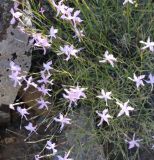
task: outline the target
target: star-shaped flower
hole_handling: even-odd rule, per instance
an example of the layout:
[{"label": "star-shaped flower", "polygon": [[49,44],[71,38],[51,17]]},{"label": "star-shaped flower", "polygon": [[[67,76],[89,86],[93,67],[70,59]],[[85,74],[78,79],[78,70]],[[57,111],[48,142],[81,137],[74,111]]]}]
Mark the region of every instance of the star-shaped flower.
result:
[{"label": "star-shaped flower", "polygon": [[120,106],[121,110],[117,116],[118,117],[124,114],[126,114],[126,116],[129,116],[129,111],[133,111],[135,109],[133,107],[129,106],[128,107],[129,99],[127,102],[123,103],[121,103],[117,101],[116,104],[118,104]]},{"label": "star-shaped flower", "polygon": [[52,141],[47,141],[46,148],[46,149],[51,150],[53,151],[53,155],[55,155],[57,153],[57,149],[55,149],[56,145],[57,144],[50,142]]},{"label": "star-shaped flower", "polygon": [[76,27],[76,25],[81,23],[83,20],[79,17],[80,11],[81,10],[76,10],[78,11],[75,11],[72,17],[73,22],[75,27]]},{"label": "star-shaped flower", "polygon": [[10,73],[9,78],[14,82],[13,86],[16,87],[18,85],[22,86],[21,85],[21,81],[23,78],[23,76],[21,76],[21,68],[18,64],[17,66],[13,61],[10,61],[10,65],[11,75]]},{"label": "star-shaped flower", "polygon": [[70,45],[66,45],[63,47],[60,46],[60,53],[59,51],[58,55],[65,54],[67,56],[65,60],[68,61],[72,55],[73,56],[76,58],[78,58],[78,56],[76,54],[82,50],[82,48],[78,49],[75,49],[73,45],[68,46]]},{"label": "star-shaped flower", "polygon": [[63,94],[63,97],[68,100],[69,100],[69,107],[73,106],[72,105],[73,102],[76,106],[77,105],[77,101],[80,99],[82,99],[86,98],[86,96],[84,92],[86,89],[87,88],[81,88],[81,87],[77,85],[76,87],[73,87],[68,90],[69,89],[64,89],[67,94]]},{"label": "star-shaped flower", "polygon": [[36,100],[39,105],[39,107],[37,108],[41,109],[46,108],[48,111],[48,104],[52,104],[50,102],[46,101],[45,101],[41,96],[39,100]]},{"label": "star-shaped flower", "polygon": [[134,4],[134,1],[132,0],[124,0],[123,5],[124,5],[129,2],[129,3]]},{"label": "star-shaped flower", "polygon": [[43,84],[51,83],[51,80],[48,79],[52,76],[51,75],[50,73],[46,74],[44,73],[46,72],[41,72],[41,78],[43,79],[36,81],[39,83],[45,83]]},{"label": "star-shaped flower", "polygon": [[55,121],[61,123],[60,131],[62,131],[64,127],[65,124],[71,124],[70,120],[71,122],[71,119],[67,118],[65,117],[67,116],[63,116],[60,112],[59,116],[59,120],[58,118],[54,118]]},{"label": "star-shaped flower", "polygon": [[98,61],[101,63],[106,63],[106,62],[110,63],[113,68],[114,66],[114,62],[117,62],[117,60],[111,53],[110,55],[108,51],[105,51],[104,58],[105,59]]},{"label": "star-shaped flower", "polygon": [[98,126],[102,125],[103,121],[107,122],[108,126],[109,125],[108,118],[114,118],[108,114],[108,109],[105,109],[101,112],[103,113],[99,113],[97,110],[96,113],[97,113],[100,118],[101,116],[101,119],[98,125],[96,126]]},{"label": "star-shaped flower", "polygon": [[40,33],[33,33],[33,38],[28,42],[31,44],[35,43],[34,44],[34,46],[41,47],[42,47],[44,51],[43,53],[45,56],[46,52],[46,48],[50,48],[51,46],[46,36],[44,36]]},{"label": "star-shaped flower", "polygon": [[60,17],[63,19],[72,21],[75,28],[76,28],[77,24],[80,24],[83,20],[79,17],[80,11],[81,10],[78,10],[73,13],[72,13],[74,9],[75,8],[68,8],[65,13],[66,14],[64,14]]},{"label": "star-shaped flower", "polygon": [[17,85],[21,86],[21,83],[22,77],[21,75],[20,77],[18,72],[12,72],[9,76],[10,79],[14,82],[13,86],[16,87]]},{"label": "star-shaped flower", "polygon": [[133,79],[130,77],[128,77],[128,78],[136,83],[137,88],[138,90],[140,85],[144,86],[143,80],[145,77],[145,75],[141,75],[137,77],[135,73],[134,74],[134,78]]},{"label": "star-shaped flower", "polygon": [[45,95],[52,96],[48,93],[52,90],[51,89],[47,89],[45,86],[45,84],[44,84],[42,85],[40,86],[42,87],[37,87],[38,91],[42,92],[45,97]]},{"label": "star-shaped flower", "polygon": [[111,92],[105,92],[102,88],[101,93],[101,95],[95,96],[101,99],[104,99],[106,103],[106,106],[108,106],[107,100],[109,99],[109,100],[113,99],[111,97]]},{"label": "star-shaped flower", "polygon": [[68,8],[67,6],[63,4],[63,0],[59,1],[57,6],[57,4],[56,4],[54,0],[51,0],[51,1],[53,5],[57,10],[57,15],[56,15],[57,17],[60,13],[65,15]]},{"label": "star-shaped flower", "polygon": [[36,88],[37,88],[37,84],[34,82],[32,82],[33,80],[32,76],[27,79],[25,77],[23,78],[25,81],[27,86],[24,88],[24,92],[25,91],[29,88],[30,85]]},{"label": "star-shaped flower", "polygon": [[56,33],[58,33],[58,29],[54,29],[53,25],[50,29],[50,37],[52,42],[52,38],[56,38]]},{"label": "star-shaped flower", "polygon": [[62,14],[61,18],[65,20],[72,20],[72,13],[74,9],[74,8],[67,7],[67,8]]},{"label": "star-shaped flower", "polygon": [[27,115],[31,114],[26,110],[28,109],[24,108],[21,108],[19,105],[17,108],[18,113],[20,113],[22,119],[23,117],[27,120],[26,114]]},{"label": "star-shaped flower", "polygon": [[150,37],[148,37],[147,42],[141,41],[139,42],[141,43],[145,45],[145,46],[141,48],[143,50],[149,48],[151,52],[154,52],[154,42],[152,42],[150,41]]},{"label": "star-shaped flower", "polygon": [[44,71],[47,71],[49,74],[49,70],[54,69],[50,66],[52,65],[52,60],[46,63],[43,63]]},{"label": "star-shaped flower", "polygon": [[129,148],[127,149],[131,149],[135,147],[139,147],[140,146],[139,142],[143,140],[141,139],[135,139],[135,133],[133,136],[133,139],[129,141],[127,140],[124,141],[127,142],[129,144]]},{"label": "star-shaped flower", "polygon": [[152,88],[151,86],[151,92],[153,90],[154,78],[154,74],[153,76],[150,72],[149,76],[149,80],[145,82],[148,82],[146,83],[151,84]]},{"label": "star-shaped flower", "polygon": [[11,25],[12,23],[12,25],[16,23],[16,20],[20,20],[19,19],[22,15],[23,14],[17,11],[16,13],[12,7],[10,11],[12,15],[13,16],[10,22]]},{"label": "star-shaped flower", "polygon": [[45,10],[42,6],[39,11],[42,15],[45,11]]},{"label": "star-shaped flower", "polygon": [[25,125],[26,130],[30,131],[29,135],[33,132],[35,132],[37,134],[36,130],[37,126],[33,126],[33,125],[30,121],[29,123],[26,127]]}]

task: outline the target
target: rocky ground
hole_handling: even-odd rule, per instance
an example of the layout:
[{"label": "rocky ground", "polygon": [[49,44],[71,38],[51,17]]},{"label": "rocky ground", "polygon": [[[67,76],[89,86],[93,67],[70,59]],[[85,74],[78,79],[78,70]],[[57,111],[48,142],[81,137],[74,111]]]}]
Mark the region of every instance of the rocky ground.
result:
[{"label": "rocky ground", "polygon": [[[24,142],[25,137],[26,139],[27,133],[23,130],[19,130],[20,124],[20,119],[17,114],[13,113],[8,106],[11,102],[12,104],[16,98],[19,88],[13,88],[8,78],[8,74],[9,62],[12,59],[20,64],[23,69],[28,72],[30,68],[31,64],[31,58],[30,54],[27,54],[29,50],[29,45],[27,47],[28,37],[22,33],[18,30],[11,27],[9,23],[11,17],[9,11],[13,3],[9,0],[3,0],[0,4],[0,65],[0,160],[33,160],[34,154],[40,150],[39,146],[36,144],[28,144]],[[59,143],[65,141],[66,143],[60,147],[61,152],[71,148],[71,146],[75,146],[74,152],[72,157],[76,157],[76,160],[105,160],[105,158],[103,150],[103,146],[97,142],[97,137],[93,135],[93,130],[95,125],[93,120],[88,112],[88,107],[84,107],[87,109],[80,109],[75,113],[71,117],[72,121],[76,122],[76,126],[72,126],[67,128],[64,132],[59,140],[58,139]],[[154,160],[154,154],[147,150],[146,152],[141,152],[140,160]],[[85,120],[88,116],[90,120],[87,123]],[[80,137],[79,138],[78,133],[80,133]]]}]

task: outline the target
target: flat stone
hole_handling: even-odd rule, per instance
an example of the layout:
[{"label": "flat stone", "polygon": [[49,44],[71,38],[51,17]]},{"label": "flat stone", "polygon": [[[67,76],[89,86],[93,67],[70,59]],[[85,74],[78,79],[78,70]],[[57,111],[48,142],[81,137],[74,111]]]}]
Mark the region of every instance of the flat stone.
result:
[{"label": "flat stone", "polygon": [[15,63],[21,67],[21,69],[25,76],[28,72],[31,66],[31,53],[30,49],[31,49],[30,45],[28,44],[29,38],[29,36],[21,31],[16,27],[17,28],[10,26],[10,21],[12,17],[10,13],[10,10],[13,5],[13,2],[9,0],[1,0],[0,7],[0,110],[1,112],[0,117],[0,122],[6,119],[6,120],[8,119],[3,117],[9,117],[1,111],[2,105],[3,107],[5,104],[7,108],[9,104],[15,103],[14,102],[14,101],[20,88],[20,85],[15,88],[13,87],[13,83],[10,79],[9,77],[10,73],[11,73],[9,69],[10,67],[10,61],[14,61]]},{"label": "flat stone", "polygon": [[7,31],[7,38],[4,40],[0,42],[0,106],[3,104],[8,105],[11,103],[13,103],[15,99],[20,86],[17,86],[15,89],[13,86],[13,82],[10,80],[9,75],[11,73],[9,69],[10,67],[10,61],[13,61],[20,66],[21,66],[22,71],[24,71],[24,75],[29,71],[31,64],[31,55],[29,54],[28,53],[30,49],[31,48],[27,45],[28,43],[28,36],[17,29],[15,29],[10,26]]}]

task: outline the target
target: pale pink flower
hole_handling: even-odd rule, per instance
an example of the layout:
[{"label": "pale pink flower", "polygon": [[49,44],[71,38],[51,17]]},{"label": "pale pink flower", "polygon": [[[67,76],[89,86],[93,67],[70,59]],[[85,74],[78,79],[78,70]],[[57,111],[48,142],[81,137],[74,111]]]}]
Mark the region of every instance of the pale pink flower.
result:
[{"label": "pale pink flower", "polygon": [[111,96],[112,93],[110,92],[105,92],[102,88],[101,93],[101,95],[95,97],[101,98],[99,99],[104,99],[106,103],[106,106],[108,106],[107,100],[109,99],[110,101],[112,99]]},{"label": "pale pink flower", "polygon": [[17,66],[13,61],[10,61],[10,65],[11,75],[10,73],[9,77],[13,82],[14,80],[14,85],[12,86],[17,87],[15,86],[19,85],[21,86],[21,82],[23,78],[23,76],[21,76],[21,68],[18,64]]},{"label": "pale pink flower", "polygon": [[71,119],[67,118],[65,117],[67,116],[63,116],[60,112],[59,116],[59,120],[58,118],[54,118],[55,121],[61,123],[60,131],[62,131],[64,127],[65,124],[71,124],[70,120],[71,122]]},{"label": "pale pink flower", "polygon": [[36,81],[39,83],[45,83],[43,84],[51,83],[51,80],[48,79],[52,76],[51,75],[50,73],[46,74],[43,72],[41,72],[41,78],[43,79]]},{"label": "pale pink flower", "polygon": [[52,141],[47,141],[46,148],[46,149],[51,150],[53,151],[53,155],[55,155],[57,153],[57,149],[55,149],[56,145],[57,144],[50,142]]},{"label": "pale pink flower", "polygon": [[44,71],[47,71],[49,74],[49,70],[50,70],[54,69],[51,67],[52,63],[52,60],[46,63],[43,63]]},{"label": "pale pink flower", "polygon": [[17,108],[18,113],[22,116],[20,117],[23,118],[23,117],[27,120],[26,114],[27,115],[31,114],[26,110],[28,109],[25,108],[21,108],[19,105]]},{"label": "pale pink flower", "polygon": [[63,4],[63,0],[59,1],[57,6],[57,4],[56,4],[54,0],[51,0],[52,3],[57,10],[57,15],[56,15],[57,17],[60,13],[65,15],[66,14],[66,10],[69,8],[67,6]]},{"label": "pale pink flower", "polygon": [[72,16],[71,15],[74,9],[75,8],[70,8],[68,7],[62,14],[61,18],[65,20],[71,20],[72,18]]},{"label": "pale pink flower", "polygon": [[77,12],[76,10],[71,18],[73,22],[74,26],[76,26],[76,25],[81,23],[83,20],[79,17],[80,11],[81,10],[77,10]]},{"label": "pale pink flower", "polygon": [[39,11],[42,15],[45,11],[45,10],[42,6]]},{"label": "pale pink flower", "polygon": [[135,72],[134,74],[134,78],[133,79],[130,77],[128,77],[128,78],[136,83],[137,90],[138,89],[139,89],[140,84],[141,85],[144,86],[143,80],[145,77],[145,75],[136,76]]},{"label": "pale pink flower", "polygon": [[86,96],[84,92],[86,89],[87,88],[81,88],[81,87],[77,85],[76,87],[73,87],[68,90],[69,89],[64,89],[66,93],[67,94],[63,94],[63,97],[69,101],[69,107],[73,106],[72,105],[73,102],[76,106],[77,105],[77,101],[80,99],[82,99],[86,98]]},{"label": "pale pink flower", "polygon": [[[69,7],[64,4],[63,5],[63,0],[61,0],[58,4],[58,5],[56,4],[54,0],[52,0],[52,3],[57,10],[57,17],[60,13],[61,14],[61,18],[65,20],[73,22],[74,27],[76,27],[76,25],[81,23],[83,20],[81,20],[80,16],[79,18],[80,10],[75,11],[74,10],[74,8]],[[73,10],[74,12],[73,14]]]},{"label": "pale pink flower", "polygon": [[63,47],[60,46],[60,53],[59,51],[58,55],[65,54],[67,56],[65,60],[68,61],[72,55],[73,56],[76,58],[78,58],[78,56],[76,54],[82,50],[84,48],[76,49],[75,49],[73,45],[68,46],[70,45],[66,45]]},{"label": "pale pink flower", "polygon": [[25,125],[26,130],[30,131],[29,135],[33,132],[35,132],[37,134],[36,130],[37,126],[33,126],[33,125],[30,121],[29,123],[26,127]]},{"label": "pale pink flower", "polygon": [[18,72],[12,72],[9,76],[9,77],[13,82],[14,80],[14,82],[13,86],[16,87],[17,85],[21,86],[21,82],[22,78],[21,75],[20,77]]},{"label": "pale pink flower", "polygon": [[135,109],[133,107],[129,106],[128,107],[129,99],[127,102],[123,103],[121,103],[117,101],[116,104],[118,104],[120,106],[121,110],[117,116],[118,117],[124,114],[126,114],[126,116],[129,116],[129,111],[133,111]]},{"label": "pale pink flower", "polygon": [[127,149],[131,149],[135,147],[139,148],[140,146],[139,142],[143,140],[141,139],[135,139],[135,134],[134,132],[133,139],[129,141],[127,140],[124,141],[127,142],[129,144],[129,148]]},{"label": "pale pink flower", "polygon": [[34,82],[33,81],[32,75],[31,78],[30,76],[27,80],[25,77],[23,78],[25,81],[27,86],[24,88],[24,92],[25,91],[30,87],[28,86],[32,86],[36,88],[37,88],[37,84]]},{"label": "pale pink flower", "polygon": [[41,85],[41,87],[37,87],[38,89],[38,91],[42,92],[45,97],[45,95],[52,96],[48,93],[52,90],[50,89],[48,89],[44,86],[46,85],[45,84]]},{"label": "pale pink flower", "polygon": [[53,25],[50,29],[50,34],[51,42],[53,38],[56,38],[56,33],[58,33],[58,29],[54,29]]},{"label": "pale pink flower", "polygon": [[12,7],[10,11],[12,15],[13,16],[10,22],[11,25],[12,23],[12,25],[16,23],[16,20],[19,20],[22,15],[22,13],[17,11],[16,13]]},{"label": "pale pink flower", "polygon": [[51,46],[48,41],[47,37],[41,35],[43,34],[40,33],[34,33],[33,35],[33,39],[32,39],[29,41],[31,45],[32,44],[34,43],[34,46],[41,47],[43,48],[44,52],[43,54],[45,55],[46,53],[46,48],[50,48]]},{"label": "pale pink flower", "polygon": [[41,96],[39,100],[36,100],[39,106],[38,108],[41,109],[46,108],[48,111],[48,104],[52,104],[50,102],[46,101],[45,101]]},{"label": "pale pink flower", "polygon": [[79,25],[83,20],[79,17],[80,11],[81,10],[78,10],[73,13],[74,8],[66,8],[68,9],[64,11],[66,12],[62,14],[61,18],[65,20],[69,20],[69,21],[73,22],[73,26],[76,27],[78,23]]},{"label": "pale pink flower", "polygon": [[96,113],[97,113],[100,118],[101,116],[101,119],[98,125],[96,126],[99,126],[103,124],[103,121],[107,122],[108,126],[109,125],[108,118],[114,118],[108,114],[108,109],[105,109],[101,112],[103,113],[99,113],[97,110]]},{"label": "pale pink flower", "polygon": [[151,52],[154,52],[154,42],[152,42],[150,41],[150,37],[148,37],[147,42],[141,41],[139,42],[141,43],[145,45],[145,46],[141,48],[143,50],[149,48]]},{"label": "pale pink flower", "polygon": [[105,59],[98,61],[101,63],[106,63],[106,62],[110,63],[113,68],[114,66],[114,62],[117,62],[117,60],[111,53],[110,55],[108,51],[105,51],[104,58]]}]

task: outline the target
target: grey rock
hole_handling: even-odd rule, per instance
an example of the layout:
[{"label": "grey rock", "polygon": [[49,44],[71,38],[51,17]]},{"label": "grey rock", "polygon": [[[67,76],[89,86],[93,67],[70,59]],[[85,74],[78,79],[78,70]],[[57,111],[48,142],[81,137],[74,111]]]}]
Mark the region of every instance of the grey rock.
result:
[{"label": "grey rock", "polygon": [[0,106],[3,104],[8,104],[13,103],[15,99],[20,86],[15,88],[14,89],[13,84],[8,77],[10,73],[9,69],[10,67],[10,62],[11,60],[15,62],[17,64],[21,66],[23,72],[24,70],[27,74],[29,70],[31,65],[31,55],[28,54],[30,47],[26,44],[28,44],[28,36],[17,29],[13,29],[12,27],[9,27],[7,31],[7,38],[4,40],[0,42]]},{"label": "grey rock", "polygon": [[[17,95],[20,86],[15,88],[13,87],[13,83],[11,82],[9,78],[10,70],[9,71],[10,65],[10,61],[13,61],[20,66],[21,66],[22,71],[24,71],[25,76],[28,72],[31,66],[31,58],[30,47],[28,43],[29,36],[22,32],[18,29],[11,26],[10,25],[11,14],[10,13],[10,9],[12,6],[13,2],[9,0],[2,0],[0,4],[0,110],[3,105],[8,105],[12,103],[14,103],[14,101]],[[2,113],[2,114],[0,114],[0,122],[1,122],[3,117],[1,115],[4,114],[6,113]]]}]

